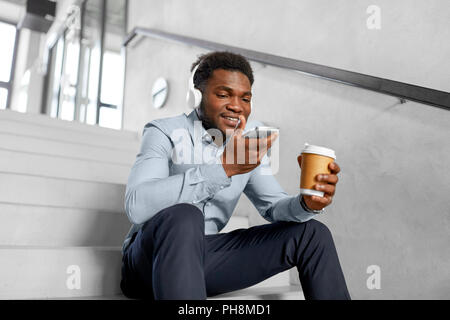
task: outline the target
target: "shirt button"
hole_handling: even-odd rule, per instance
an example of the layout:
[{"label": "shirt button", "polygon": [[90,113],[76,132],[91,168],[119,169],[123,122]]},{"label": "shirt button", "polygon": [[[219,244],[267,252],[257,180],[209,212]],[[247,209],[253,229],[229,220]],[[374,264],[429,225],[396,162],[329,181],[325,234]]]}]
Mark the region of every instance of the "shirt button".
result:
[{"label": "shirt button", "polygon": [[220,186],[220,189],[224,189],[224,186]]},{"label": "shirt button", "polygon": [[212,203],[208,202],[207,201],[206,206],[211,206],[211,204]]}]

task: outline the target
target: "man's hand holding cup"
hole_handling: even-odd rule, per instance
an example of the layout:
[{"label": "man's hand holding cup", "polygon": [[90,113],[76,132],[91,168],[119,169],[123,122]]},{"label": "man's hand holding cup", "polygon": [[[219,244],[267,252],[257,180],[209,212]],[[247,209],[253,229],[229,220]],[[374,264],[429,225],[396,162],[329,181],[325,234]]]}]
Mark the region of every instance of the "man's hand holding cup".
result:
[{"label": "man's hand holding cup", "polygon": [[316,146],[311,146],[306,144],[303,153],[297,157],[298,163],[302,172],[300,186],[300,191],[307,207],[312,210],[321,210],[331,204],[336,191],[336,186],[339,180],[337,175],[340,171],[340,166],[334,161],[336,157],[333,150]]}]

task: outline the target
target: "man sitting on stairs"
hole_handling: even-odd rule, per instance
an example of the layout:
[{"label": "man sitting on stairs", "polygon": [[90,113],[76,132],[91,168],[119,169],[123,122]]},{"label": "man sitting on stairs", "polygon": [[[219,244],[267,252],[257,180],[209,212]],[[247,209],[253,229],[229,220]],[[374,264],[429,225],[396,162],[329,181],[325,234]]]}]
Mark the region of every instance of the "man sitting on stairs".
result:
[{"label": "man sitting on stairs", "polygon": [[[287,195],[267,168],[266,153],[276,138],[276,133],[259,140],[259,148],[248,141],[241,133],[262,124],[256,121],[247,121],[251,111],[251,90],[254,79],[250,64],[243,56],[227,52],[212,52],[202,56],[192,65],[188,101],[194,109],[190,114],[154,120],[144,127],[141,149],[131,170],[125,196],[126,213],[133,225],[123,245],[123,255],[121,289],[126,296],[132,298],[167,299],[202,299],[219,294],[249,287],[296,266],[306,299],[350,299],[331,233],[327,227],[313,218],[331,203],[338,180],[339,166],[333,161],[329,167],[331,174],[322,176],[315,188],[325,192],[325,197]],[[230,218],[243,191],[263,217],[271,223],[219,234]],[[245,161],[237,161],[240,153],[244,152]]]}]

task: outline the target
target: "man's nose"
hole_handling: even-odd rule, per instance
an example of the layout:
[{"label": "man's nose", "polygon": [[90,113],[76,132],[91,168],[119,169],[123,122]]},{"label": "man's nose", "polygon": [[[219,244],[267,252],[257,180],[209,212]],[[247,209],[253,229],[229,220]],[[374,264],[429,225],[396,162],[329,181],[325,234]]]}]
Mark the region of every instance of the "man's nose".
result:
[{"label": "man's nose", "polygon": [[243,112],[244,108],[243,107],[239,101],[240,100],[235,101],[233,98],[233,102],[232,100],[227,106],[227,109],[236,113],[240,113]]}]

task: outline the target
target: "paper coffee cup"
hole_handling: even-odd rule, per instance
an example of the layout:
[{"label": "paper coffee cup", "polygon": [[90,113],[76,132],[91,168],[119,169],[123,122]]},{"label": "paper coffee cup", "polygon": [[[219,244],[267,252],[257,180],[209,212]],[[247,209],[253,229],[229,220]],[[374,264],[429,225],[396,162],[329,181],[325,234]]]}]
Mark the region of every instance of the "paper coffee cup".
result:
[{"label": "paper coffee cup", "polygon": [[335,152],[331,149],[306,143],[301,153],[302,156],[301,161],[301,168],[300,191],[301,194],[318,196],[323,197],[325,192],[319,191],[314,189],[314,185],[317,184],[316,177],[319,174],[330,174],[331,172],[328,167],[331,162],[335,161],[336,157]]}]

